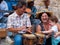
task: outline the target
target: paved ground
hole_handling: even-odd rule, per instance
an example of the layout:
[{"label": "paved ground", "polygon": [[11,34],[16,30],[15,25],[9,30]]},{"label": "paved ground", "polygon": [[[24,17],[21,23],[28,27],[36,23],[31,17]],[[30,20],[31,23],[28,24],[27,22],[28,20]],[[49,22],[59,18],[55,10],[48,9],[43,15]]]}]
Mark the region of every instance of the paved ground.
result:
[{"label": "paved ground", "polygon": [[0,40],[0,45],[11,45],[7,43],[6,43],[5,39],[1,39],[3,40]]}]

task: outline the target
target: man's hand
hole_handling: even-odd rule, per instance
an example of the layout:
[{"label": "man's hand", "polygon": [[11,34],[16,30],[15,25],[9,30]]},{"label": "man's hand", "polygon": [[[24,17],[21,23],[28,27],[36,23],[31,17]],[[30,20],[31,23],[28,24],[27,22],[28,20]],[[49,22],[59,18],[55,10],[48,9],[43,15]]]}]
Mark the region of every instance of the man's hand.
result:
[{"label": "man's hand", "polygon": [[32,32],[29,30],[26,31],[26,32],[31,34]]},{"label": "man's hand", "polygon": [[26,32],[31,34],[32,32],[32,28],[31,27],[26,29],[28,30]]},{"label": "man's hand", "polygon": [[26,29],[26,27],[24,26],[21,27],[16,29],[19,31]]}]

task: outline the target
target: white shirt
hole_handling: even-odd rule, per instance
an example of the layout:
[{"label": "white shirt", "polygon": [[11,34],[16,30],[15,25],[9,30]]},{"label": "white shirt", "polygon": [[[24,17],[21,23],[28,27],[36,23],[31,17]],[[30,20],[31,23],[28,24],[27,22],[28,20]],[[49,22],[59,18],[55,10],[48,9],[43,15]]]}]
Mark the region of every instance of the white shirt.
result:
[{"label": "white shirt", "polygon": [[[15,11],[14,13],[9,16],[8,19],[7,24],[7,28],[19,28],[23,26],[30,27],[31,27],[31,23],[29,18],[26,13],[24,13],[20,16],[19,17]],[[21,31],[20,30],[20,32],[21,32]]]},{"label": "white shirt", "polygon": [[[51,26],[51,30],[55,31],[53,32],[56,33],[58,32],[58,28],[55,24],[52,28]],[[60,36],[56,37],[55,39],[59,40],[60,38]]]}]

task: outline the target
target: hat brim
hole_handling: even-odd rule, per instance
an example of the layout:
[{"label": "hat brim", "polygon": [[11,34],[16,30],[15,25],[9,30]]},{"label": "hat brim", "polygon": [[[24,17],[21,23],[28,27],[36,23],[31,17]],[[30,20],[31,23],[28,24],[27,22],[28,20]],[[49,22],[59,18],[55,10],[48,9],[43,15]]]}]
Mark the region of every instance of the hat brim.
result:
[{"label": "hat brim", "polygon": [[29,0],[26,2],[31,2],[33,0]]},{"label": "hat brim", "polygon": [[53,12],[49,11],[47,12],[37,12],[36,14],[36,18],[40,19],[39,18],[39,17],[41,14],[42,13],[49,13],[51,17],[53,14]]},{"label": "hat brim", "polygon": [[46,0],[42,0],[42,2],[48,1]]}]

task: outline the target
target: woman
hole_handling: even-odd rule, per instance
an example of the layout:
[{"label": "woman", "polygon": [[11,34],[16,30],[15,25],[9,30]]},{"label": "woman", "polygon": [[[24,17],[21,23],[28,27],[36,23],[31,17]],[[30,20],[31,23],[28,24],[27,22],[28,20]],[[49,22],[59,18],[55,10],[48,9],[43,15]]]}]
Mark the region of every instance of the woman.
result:
[{"label": "woman", "polygon": [[[51,26],[50,30],[46,31],[43,31],[44,34],[48,34],[48,33],[52,34],[52,45],[57,45],[60,41],[60,36],[55,36],[60,33],[59,32],[59,31],[57,23],[58,25],[58,18],[56,16],[52,16],[50,19],[50,22]],[[53,35],[53,33],[54,33],[54,34]]]},{"label": "woman", "polygon": [[[48,31],[51,26],[50,27],[49,21],[49,17],[53,16],[52,15],[52,12],[51,12],[46,9],[42,9],[44,10],[40,10],[42,11],[37,14],[37,18],[40,19],[41,23],[41,24],[37,26],[36,31],[37,33],[41,33],[43,31]],[[51,38],[49,38],[46,40],[46,44],[44,45],[51,45]],[[46,35],[48,35],[47,33]]]}]

